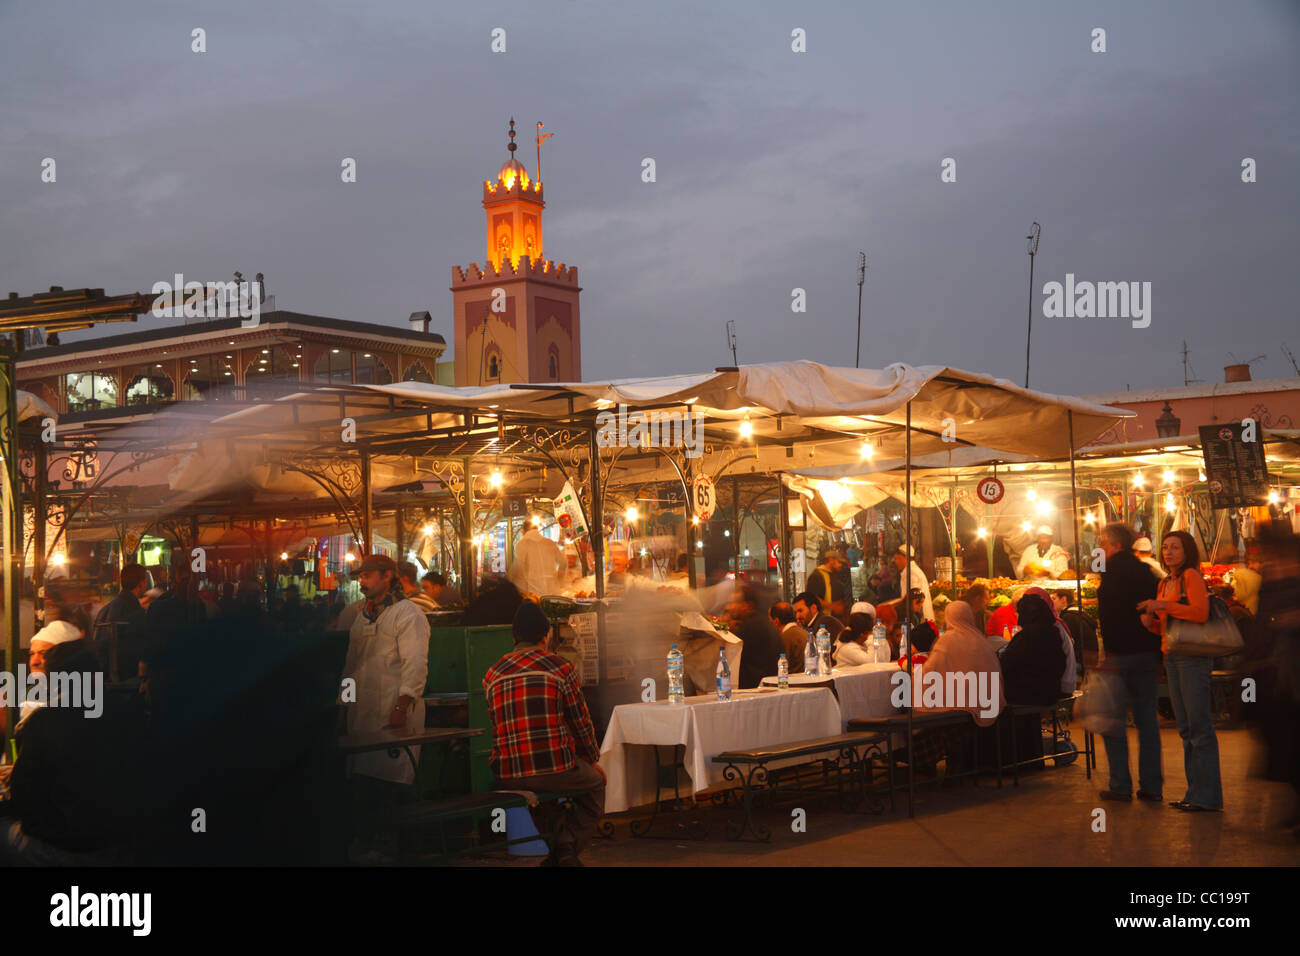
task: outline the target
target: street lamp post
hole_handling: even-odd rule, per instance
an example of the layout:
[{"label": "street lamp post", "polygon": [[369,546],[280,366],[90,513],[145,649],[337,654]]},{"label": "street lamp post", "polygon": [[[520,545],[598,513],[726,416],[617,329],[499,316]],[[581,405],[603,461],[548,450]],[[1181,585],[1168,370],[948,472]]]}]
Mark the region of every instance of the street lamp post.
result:
[{"label": "street lamp post", "polygon": [[1035,220],[1027,237],[1028,243],[1027,251],[1030,258],[1028,320],[1026,346],[1026,365],[1025,388],[1029,388],[1030,343],[1032,328],[1032,319],[1034,296],[1034,286],[1033,281],[1034,259],[1038,250],[1041,228],[1039,223]]}]

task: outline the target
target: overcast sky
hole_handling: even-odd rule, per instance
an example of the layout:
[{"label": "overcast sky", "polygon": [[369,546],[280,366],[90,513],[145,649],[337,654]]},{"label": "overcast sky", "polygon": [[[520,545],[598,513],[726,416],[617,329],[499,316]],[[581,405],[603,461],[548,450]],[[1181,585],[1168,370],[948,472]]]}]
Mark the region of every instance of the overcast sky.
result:
[{"label": "overcast sky", "polygon": [[[1182,384],[1181,343],[1186,339],[1197,376],[1216,382],[1233,354],[1261,378],[1295,374],[1280,345],[1300,351],[1300,95],[1300,3],[1278,2],[690,3],[474,3],[0,2],[0,292],[34,293],[55,285],[141,292],[178,272],[203,282],[263,271],[279,308],[402,326],[410,312],[427,309],[451,342],[450,267],[485,260],[481,187],[506,157],[506,124],[513,114],[522,132],[519,158],[533,171],[535,121],[556,135],[543,146],[547,257],[579,267],[585,379],[700,371],[731,363],[723,324],[735,319],[741,363],[801,358],[853,365],[859,248],[869,256],[863,307],[863,365],[946,364],[1023,381],[1028,282],[1025,236],[1033,219],[1043,224],[1035,275],[1032,386],[1070,394]],[[1069,273],[1078,280],[1151,282],[1151,326],[1136,330],[1127,319],[1044,319],[1042,286]],[[357,183],[340,182],[341,158],[357,159]],[[791,313],[791,289],[806,289],[807,313]],[[41,183],[43,158],[57,160],[57,183]],[[658,182],[642,183],[642,158],[655,158]],[[956,160],[956,183],[940,182],[941,160]],[[191,52],[192,28],[205,29],[207,53]],[[1256,159],[1258,182],[1242,183],[1244,157]],[[494,27],[506,29],[506,53],[490,51]],[[793,29],[806,30],[806,53],[791,52]],[[1105,28],[1106,53],[1091,52],[1095,27]]]}]

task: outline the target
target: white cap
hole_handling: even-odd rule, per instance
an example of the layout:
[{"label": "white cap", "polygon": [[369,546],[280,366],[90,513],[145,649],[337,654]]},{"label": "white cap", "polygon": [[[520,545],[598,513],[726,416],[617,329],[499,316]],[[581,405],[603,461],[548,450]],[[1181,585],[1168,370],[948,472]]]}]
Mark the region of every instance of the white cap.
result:
[{"label": "white cap", "polygon": [[1054,536],[1054,531],[1050,526],[1042,525],[1037,530],[1036,534],[1039,536]]},{"label": "white cap", "polygon": [[896,552],[903,554],[907,557],[910,558],[914,556],[915,550],[904,544],[899,546]]},{"label": "white cap", "polygon": [[58,620],[48,624],[32,636],[31,643],[42,642],[49,645],[56,645],[71,641],[81,640],[85,637],[82,632],[68,621]]},{"label": "white cap", "polygon": [[876,608],[871,604],[864,601],[854,602],[850,610],[850,614],[865,613],[875,617],[876,615]]},{"label": "white cap", "polygon": [[1134,543],[1133,550],[1137,552],[1142,552],[1149,553],[1153,551],[1152,541],[1146,537],[1140,537]]}]

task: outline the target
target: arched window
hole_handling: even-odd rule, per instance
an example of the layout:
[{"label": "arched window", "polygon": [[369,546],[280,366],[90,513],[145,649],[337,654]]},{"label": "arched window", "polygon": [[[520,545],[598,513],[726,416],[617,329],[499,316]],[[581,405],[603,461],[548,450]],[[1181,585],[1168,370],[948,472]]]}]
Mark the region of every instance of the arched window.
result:
[{"label": "arched window", "polygon": [[64,390],[69,412],[75,412],[118,407],[118,386],[114,376],[103,372],[83,372],[64,375]]},{"label": "arched window", "polygon": [[393,376],[385,363],[375,355],[368,353],[355,353],[356,375],[357,384],[392,384]]},{"label": "arched window", "polygon": [[191,357],[188,361],[188,366],[181,388],[181,399],[185,401],[198,400],[215,400],[223,389],[234,384],[234,353],[225,353],[217,355]]},{"label": "arched window", "polygon": [[490,379],[499,379],[500,375],[498,356],[494,353],[488,356],[488,364],[487,377]]},{"label": "arched window", "polygon": [[301,345],[271,345],[253,351],[249,363],[245,369],[245,382],[249,384],[261,381],[298,381],[301,362]]},{"label": "arched window", "polygon": [[128,385],[125,392],[125,405],[132,406],[173,401],[175,389],[171,378],[162,371],[161,363],[152,367],[148,367],[134,371],[134,375],[128,372]]},{"label": "arched window", "polygon": [[551,345],[548,350],[548,376],[553,381],[557,381],[559,377],[558,364],[559,357],[556,345]]},{"label": "arched window", "polygon": [[408,365],[403,375],[403,381],[417,382],[433,384],[434,380],[427,369],[422,362],[417,361]]},{"label": "arched window", "polygon": [[314,368],[314,379],[321,381],[348,384],[352,383],[351,355],[349,351],[333,348],[324,353],[317,361]]}]

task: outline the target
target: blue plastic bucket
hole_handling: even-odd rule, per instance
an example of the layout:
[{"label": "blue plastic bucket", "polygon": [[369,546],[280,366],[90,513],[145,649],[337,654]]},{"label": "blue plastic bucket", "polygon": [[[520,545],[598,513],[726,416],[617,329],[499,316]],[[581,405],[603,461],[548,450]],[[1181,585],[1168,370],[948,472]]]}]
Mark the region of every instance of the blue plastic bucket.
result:
[{"label": "blue plastic bucket", "polygon": [[511,855],[528,856],[547,856],[549,851],[545,842],[541,840],[530,813],[526,807],[506,808],[506,832],[508,840],[522,840],[529,837],[535,838],[529,842],[510,843],[507,850]]}]

